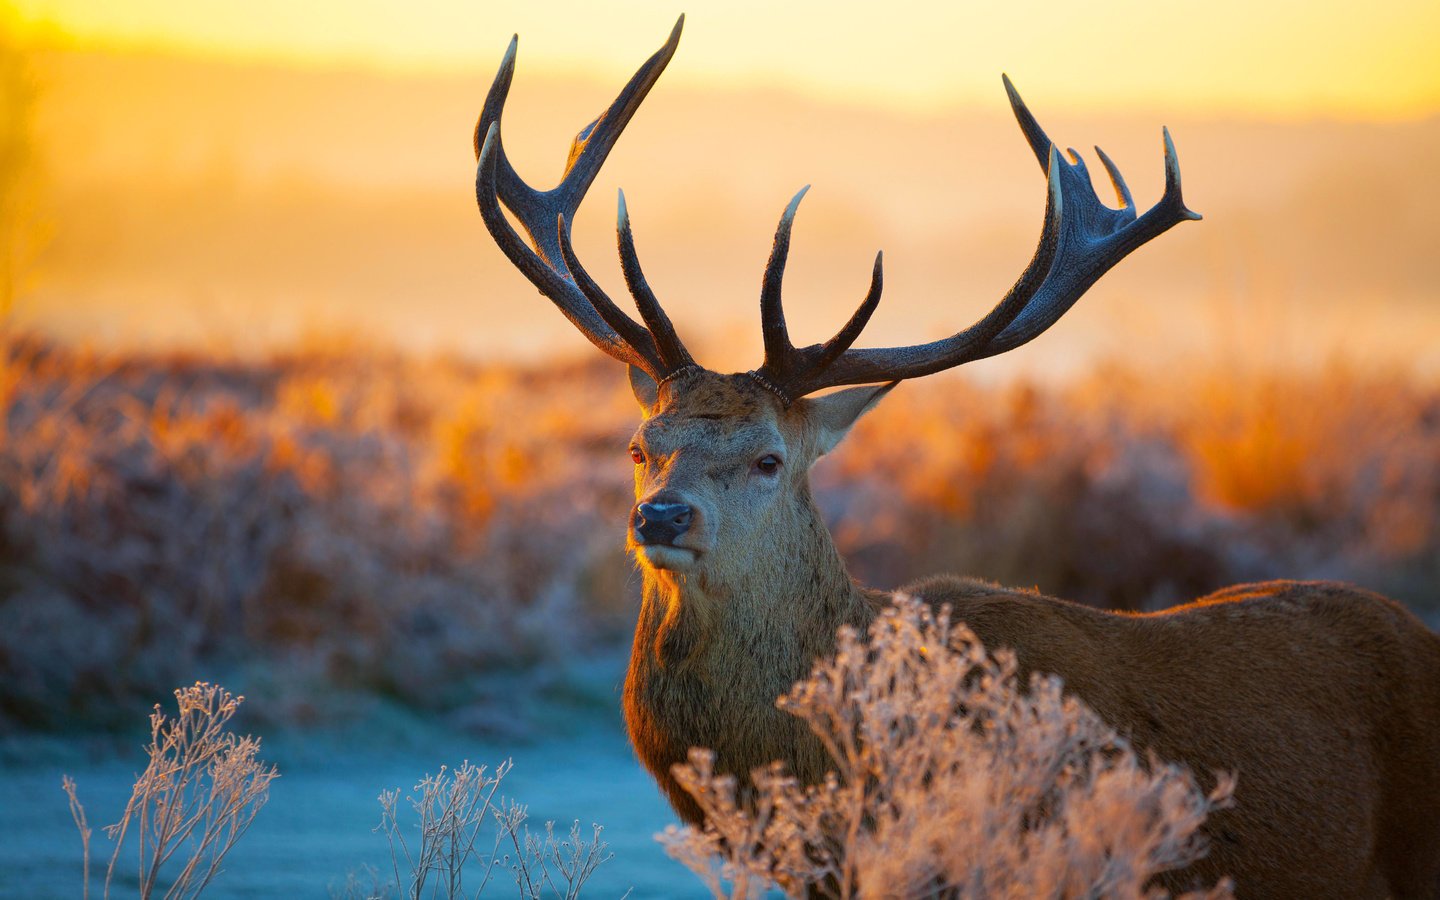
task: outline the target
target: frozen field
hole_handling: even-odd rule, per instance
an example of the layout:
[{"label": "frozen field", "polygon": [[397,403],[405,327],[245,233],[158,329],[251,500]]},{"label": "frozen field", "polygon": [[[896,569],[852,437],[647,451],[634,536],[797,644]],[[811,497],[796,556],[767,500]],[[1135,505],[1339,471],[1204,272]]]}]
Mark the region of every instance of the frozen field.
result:
[{"label": "frozen field", "polygon": [[[619,724],[588,713],[562,738],[502,747],[462,735],[438,732],[374,740],[361,731],[266,737],[264,757],[278,764],[282,774],[272,787],[271,797],[206,894],[206,898],[323,897],[366,864],[386,873],[390,864],[385,838],[372,830],[379,820],[378,793],[384,788],[409,788],[425,773],[466,760],[491,766],[509,756],[515,767],[502,786],[502,794],[530,806],[532,831],[553,818],[560,832],[577,818],[587,833],[591,822],[601,823],[614,858],[599,868],[583,893],[589,897],[679,898],[707,896],[702,884],[666,855],[652,836],[676,819],[634,757]],[[99,829],[117,818],[142,758],[137,737],[133,753],[33,742],[16,746],[0,771],[0,898],[71,898],[79,896],[81,848],[60,787],[62,773],[75,778],[97,840],[91,872],[102,876],[108,853]],[[484,896],[501,898],[517,896],[509,872],[497,872]],[[123,886],[118,896],[133,895]]]}]

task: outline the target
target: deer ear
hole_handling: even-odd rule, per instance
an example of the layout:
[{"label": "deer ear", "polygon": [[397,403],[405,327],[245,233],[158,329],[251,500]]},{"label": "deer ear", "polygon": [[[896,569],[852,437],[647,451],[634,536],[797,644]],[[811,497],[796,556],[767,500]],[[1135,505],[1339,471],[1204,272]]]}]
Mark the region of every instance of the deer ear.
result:
[{"label": "deer ear", "polygon": [[849,388],[804,401],[809,408],[809,415],[816,424],[819,447],[821,455],[829,452],[842,440],[859,417],[879,403],[882,398],[900,382],[896,381],[884,385]]},{"label": "deer ear", "polygon": [[632,365],[628,367],[629,382],[633,393],[647,417],[651,415],[658,399],[658,386],[655,380],[642,370]]}]

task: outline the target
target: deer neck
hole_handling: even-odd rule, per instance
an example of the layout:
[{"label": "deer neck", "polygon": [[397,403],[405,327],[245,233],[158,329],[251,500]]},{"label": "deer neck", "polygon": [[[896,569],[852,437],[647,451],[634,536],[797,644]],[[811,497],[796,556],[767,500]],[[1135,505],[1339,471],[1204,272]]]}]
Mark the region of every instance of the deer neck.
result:
[{"label": "deer neck", "polygon": [[699,808],[673,777],[672,766],[685,760],[690,746],[712,748],[719,771],[743,773],[782,757],[810,783],[821,778],[829,762],[823,747],[799,718],[778,710],[776,699],[809,674],[816,660],[833,654],[836,629],[844,623],[863,629],[873,615],[874,604],[851,580],[808,490],[785,516],[732,571],[685,577],[646,568],[642,601],[625,689],[625,715],[632,744],[682,817],[695,824],[702,820]]}]

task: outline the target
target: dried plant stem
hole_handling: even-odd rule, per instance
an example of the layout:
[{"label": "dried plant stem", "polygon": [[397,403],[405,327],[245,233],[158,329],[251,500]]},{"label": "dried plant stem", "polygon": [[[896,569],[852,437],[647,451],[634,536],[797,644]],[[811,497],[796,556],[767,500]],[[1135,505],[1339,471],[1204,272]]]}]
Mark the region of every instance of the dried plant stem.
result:
[{"label": "dried plant stem", "polygon": [[[595,824],[591,839],[582,838],[578,820],[565,839],[556,839],[553,822],[547,822],[544,838],[533,835],[524,827],[529,815],[526,806],[497,797],[498,787],[512,766],[508,759],[487,776],[485,767],[475,767],[467,761],[451,771],[442,765],[438,774],[425,776],[405,798],[418,820],[418,844],[406,840],[398,789],[381,793],[382,820],[376,830],[383,830],[389,842],[396,889],[411,900],[419,900],[428,894],[448,898],[479,897],[487,887],[497,865],[508,861],[522,899],[535,900],[544,896],[575,900],[597,867],[612,858],[601,838],[602,828]],[[495,828],[488,855],[477,852],[476,845],[487,821]],[[481,867],[480,882],[473,892],[466,892],[463,875],[475,864]],[[507,841],[514,849],[514,858],[501,857],[500,846]]]},{"label": "dried plant stem", "polygon": [[[499,845],[504,837],[504,828],[496,835],[488,857],[476,852],[478,837],[493,812],[497,821],[504,821],[495,805],[496,791],[513,764],[507,760],[487,776],[485,766],[474,766],[467,761],[452,771],[443,765],[437,775],[428,775],[415,786],[415,794],[406,798],[418,818],[419,840],[414,849],[406,839],[399,809],[400,791],[385,791],[379,796],[383,816],[377,830],[383,830],[389,843],[396,886],[413,900],[423,897],[433,874],[442,882],[431,886],[432,893],[442,891],[446,898],[465,897],[464,874],[472,859],[483,863],[483,872],[476,896],[487,886],[496,865]],[[401,857],[408,872],[408,879],[401,875]]]},{"label": "dried plant stem", "polygon": [[[115,845],[106,872],[104,895],[108,899],[126,837],[135,832],[138,858],[138,894],[147,900],[156,892],[164,867],[185,846],[190,853],[163,895],[166,899],[196,897],[210,884],[226,854],[245,833],[268,798],[269,784],[279,775],[276,769],[257,760],[260,739],[232,734],[225,729],[243,699],[209,683],[201,682],[175,691],[180,714],[171,720],[156,707],[150,717],[151,741],[147,748],[148,766],[137,779],[120,821],[104,829]],[[90,833],[71,779],[62,781],[86,849],[85,876],[88,897]]]},{"label": "dried plant stem", "polygon": [[92,831],[88,824],[84,809],[78,798],[75,781],[66,774],[62,779],[62,787],[68,798],[69,809],[82,841],[83,855],[82,877],[83,879],[82,900],[88,900],[88,893],[90,882],[90,840]]}]

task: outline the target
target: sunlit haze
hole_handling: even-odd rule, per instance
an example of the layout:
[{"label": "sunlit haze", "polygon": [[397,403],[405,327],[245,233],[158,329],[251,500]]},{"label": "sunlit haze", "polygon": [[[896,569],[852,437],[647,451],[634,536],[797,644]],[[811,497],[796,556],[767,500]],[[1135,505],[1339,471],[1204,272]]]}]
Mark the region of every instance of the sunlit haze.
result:
[{"label": "sunlit haze", "polygon": [[1416,116],[1440,109],[1440,5],[1430,0],[1395,0],[1362,8],[1347,2],[1216,0],[1203,4],[1104,0],[1087,3],[969,3],[901,1],[883,4],[789,3],[736,0],[669,5],[646,2],[458,2],[378,0],[216,0],[200,3],[179,0],[19,0],[18,7],[28,18],[50,21],[82,42],[162,47],[229,56],[276,58],[313,64],[340,61],[424,70],[486,68],[511,31],[522,35],[522,56],[533,69],[620,75],[654,46],[679,11],[689,17],[684,49],[667,78],[675,82],[782,87],[826,98],[921,109],[973,103],[996,105],[995,74],[1007,70],[1031,88],[1073,109],[1159,107],[1179,113],[1235,111],[1290,117],[1316,114],[1369,117]]},{"label": "sunlit haze", "polygon": [[[786,292],[793,328],[809,340],[830,333],[862,294],[875,250],[885,251],[885,297],[864,338],[874,344],[943,337],[973,320],[1004,293],[1033,252],[1045,185],[1009,114],[999,76],[1007,71],[1060,146],[1103,146],[1124,171],[1140,205],[1153,203],[1163,184],[1159,127],[1169,125],[1180,153],[1187,200],[1207,218],[1180,226],[1108,274],[1037,349],[977,368],[1067,371],[1092,360],[1220,353],[1270,363],[1318,362],[1335,353],[1440,371],[1434,216],[1440,185],[1424,175],[1440,154],[1440,68],[1433,59],[1440,4],[1391,2],[1364,13],[1329,3],[888,4],[874,7],[744,3],[689,5],[678,53],[611,156],[575,221],[576,246],[601,284],[623,297],[612,243],[616,188],[625,187],[647,275],[683,332],[719,368],[754,365],[758,281],[779,210],[801,184],[814,185],[800,213]],[[679,9],[648,3],[220,2],[21,0],[38,92],[34,116],[42,248],[15,312],[40,328],[88,340],[173,344],[220,338],[239,349],[340,330],[416,347],[512,358],[588,352],[588,346],[492,245],[475,211],[470,129],[511,33],[521,34],[515,80],[504,118],[508,158],[539,188],[553,185],[572,138],[667,35]]]}]

